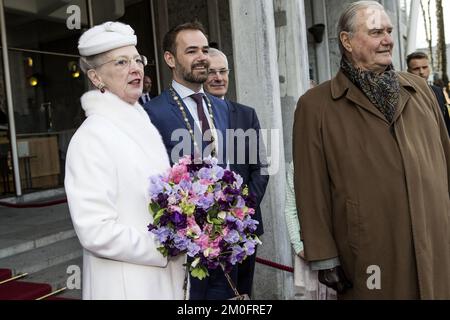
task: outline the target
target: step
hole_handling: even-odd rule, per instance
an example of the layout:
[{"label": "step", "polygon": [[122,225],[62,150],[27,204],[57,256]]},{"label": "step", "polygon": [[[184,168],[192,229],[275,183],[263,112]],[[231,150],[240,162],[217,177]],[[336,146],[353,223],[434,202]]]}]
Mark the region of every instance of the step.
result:
[{"label": "step", "polygon": [[0,269],[0,282],[11,278],[12,276],[11,270],[7,269]]},{"label": "step", "polygon": [[24,281],[13,281],[0,285],[0,300],[34,300],[38,298],[42,297],[51,292],[51,287],[47,284],[43,284],[31,283]]},{"label": "step", "polygon": [[[67,273],[69,266],[77,266],[81,272],[83,260],[82,257],[79,257],[45,269],[41,271],[29,275],[25,278],[27,282],[42,283],[47,283],[51,285],[53,291],[63,288],[68,286],[67,282],[70,276],[74,275],[73,271],[68,274]],[[67,289],[66,292],[71,290]],[[73,283],[71,280],[71,284]]]},{"label": "step", "polygon": [[8,225],[3,225],[3,231],[0,235],[0,259],[19,254],[31,250],[53,244],[59,241],[69,239],[76,236],[70,217],[65,219],[57,221],[49,222],[44,225],[32,225],[10,226],[9,230],[7,230]]},{"label": "step", "polygon": [[50,245],[40,247],[18,254],[1,259],[0,260],[0,268],[8,268],[12,270],[13,274],[26,273],[32,274],[53,266],[78,258],[82,256],[82,249],[77,237],[73,237],[68,239],[56,242]]}]

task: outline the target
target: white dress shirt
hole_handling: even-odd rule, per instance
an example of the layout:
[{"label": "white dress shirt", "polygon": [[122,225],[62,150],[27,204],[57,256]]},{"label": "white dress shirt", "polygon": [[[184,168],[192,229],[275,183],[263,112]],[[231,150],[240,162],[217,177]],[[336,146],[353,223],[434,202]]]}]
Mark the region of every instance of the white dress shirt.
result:
[{"label": "white dress shirt", "polygon": [[[194,91],[173,80],[172,83],[172,88],[176,91],[183,101],[189,112],[194,120],[195,123],[198,128],[201,128],[197,110],[197,105],[191,96],[192,94],[199,93],[205,94],[203,87],[197,92]],[[216,127],[211,123],[211,119],[209,111],[205,99],[202,99],[203,103],[203,109],[213,136],[214,137],[215,145],[216,150],[219,150],[217,135],[217,131],[212,129]]]}]

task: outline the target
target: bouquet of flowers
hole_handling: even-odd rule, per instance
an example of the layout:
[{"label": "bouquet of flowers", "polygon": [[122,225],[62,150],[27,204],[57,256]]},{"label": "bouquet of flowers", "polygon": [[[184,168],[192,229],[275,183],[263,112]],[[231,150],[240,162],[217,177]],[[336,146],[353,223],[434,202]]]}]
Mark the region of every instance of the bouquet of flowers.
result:
[{"label": "bouquet of flowers", "polygon": [[149,231],[155,235],[161,246],[157,249],[165,256],[175,256],[185,253],[192,258],[186,267],[192,276],[201,279],[208,276],[208,269],[215,269],[220,266],[227,275],[235,264],[242,262],[246,257],[255,253],[255,246],[261,243],[257,236],[253,234],[257,227],[258,222],[252,218],[256,205],[253,195],[250,195],[247,186],[242,185],[242,179],[238,174],[217,165],[217,159],[209,157],[198,162],[192,160],[189,155],[180,159],[178,163],[173,166],[167,174],[151,177],[149,191],[151,200],[149,206],[154,219],[153,223],[148,226]]}]

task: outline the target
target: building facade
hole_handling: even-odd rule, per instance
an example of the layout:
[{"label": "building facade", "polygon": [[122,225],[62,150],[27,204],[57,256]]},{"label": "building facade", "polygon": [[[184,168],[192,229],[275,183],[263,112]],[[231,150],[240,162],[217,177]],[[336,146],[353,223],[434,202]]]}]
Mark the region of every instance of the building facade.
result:
[{"label": "building facade", "polygon": [[[0,123],[1,193],[18,195],[40,189],[61,187],[63,183],[65,154],[71,137],[85,117],[78,99],[87,89],[87,81],[78,68],[77,40],[85,28],[111,20],[120,21],[131,25],[136,30],[139,52],[147,56],[150,62],[145,72],[153,79],[152,93],[157,94],[167,86],[171,78],[169,71],[164,62],[161,42],[165,33],[174,25],[196,19],[203,23],[208,33],[210,42],[214,42],[228,57],[231,69],[229,98],[256,108],[262,128],[267,130],[266,141],[271,174],[270,182],[262,207],[266,232],[262,238],[263,244],[258,251],[258,256],[286,265],[292,265],[292,257],[284,220],[285,164],[292,160],[291,135],[293,115],[298,98],[310,87],[310,78],[319,83],[330,79],[338,69],[340,58],[335,30],[340,13],[349,0],[129,0],[0,0],[0,28],[2,44],[0,71],[0,109],[4,115],[4,123]],[[267,299],[289,299],[293,297],[293,274],[257,264],[255,284],[255,297]],[[403,52],[405,28],[403,0],[382,0],[396,27],[395,35],[397,42],[395,57],[396,69],[402,69],[404,64]]]}]

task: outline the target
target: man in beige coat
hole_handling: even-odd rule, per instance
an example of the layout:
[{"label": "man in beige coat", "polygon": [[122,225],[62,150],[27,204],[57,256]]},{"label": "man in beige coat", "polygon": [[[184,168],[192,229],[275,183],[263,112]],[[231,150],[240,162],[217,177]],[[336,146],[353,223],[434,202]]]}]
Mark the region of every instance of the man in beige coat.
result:
[{"label": "man in beige coat", "polygon": [[305,257],[319,273],[320,281],[339,290],[339,299],[450,299],[450,228],[449,185],[450,145],[445,126],[435,96],[424,80],[409,74],[394,71],[392,65],[392,24],[382,6],[376,1],[362,1],[351,4],[341,17],[338,29],[342,56],[341,68],[335,78],[312,89],[300,98],[295,115],[293,148],[296,198],[305,249]]}]

